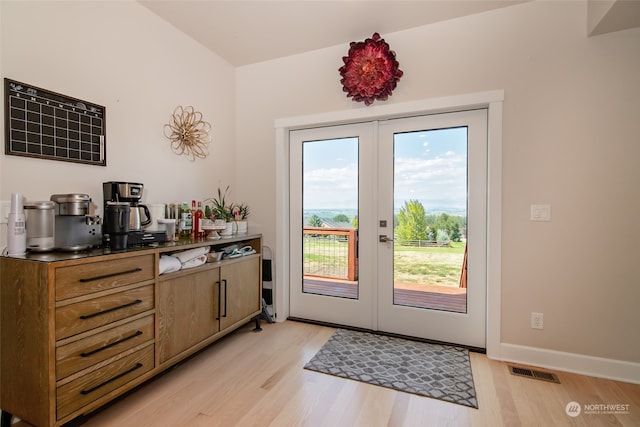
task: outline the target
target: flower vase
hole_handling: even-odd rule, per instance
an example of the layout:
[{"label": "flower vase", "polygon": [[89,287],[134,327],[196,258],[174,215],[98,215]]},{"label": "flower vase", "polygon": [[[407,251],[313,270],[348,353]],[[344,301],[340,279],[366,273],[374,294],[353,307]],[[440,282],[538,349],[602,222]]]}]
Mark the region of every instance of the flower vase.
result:
[{"label": "flower vase", "polygon": [[236,233],[239,234],[246,234],[248,231],[248,221],[244,220],[237,220],[236,222],[235,220],[236,228]]},{"label": "flower vase", "polygon": [[233,235],[234,227],[234,226],[233,222],[226,222],[225,225],[225,229],[220,231],[219,233],[221,236],[228,237]]}]

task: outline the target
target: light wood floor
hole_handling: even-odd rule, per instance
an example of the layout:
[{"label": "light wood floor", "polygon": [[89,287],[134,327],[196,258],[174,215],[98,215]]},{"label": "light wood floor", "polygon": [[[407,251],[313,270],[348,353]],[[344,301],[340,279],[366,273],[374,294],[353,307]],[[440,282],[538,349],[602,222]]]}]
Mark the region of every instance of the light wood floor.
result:
[{"label": "light wood floor", "polygon": [[[618,382],[554,371],[560,379],[561,385],[510,375],[505,363],[489,360],[484,354],[470,353],[479,410],[304,370],[303,366],[321,347],[333,333],[333,328],[289,321],[283,323],[263,324],[263,332],[252,332],[252,324],[244,327],[123,398],[86,418],[81,425],[88,427],[119,426],[153,427],[174,426],[326,426],[330,427],[353,426],[582,426],[640,426],[640,385]],[[586,404],[628,404],[628,414],[615,415],[599,414],[582,414],[572,419],[564,411],[570,401]]]}]

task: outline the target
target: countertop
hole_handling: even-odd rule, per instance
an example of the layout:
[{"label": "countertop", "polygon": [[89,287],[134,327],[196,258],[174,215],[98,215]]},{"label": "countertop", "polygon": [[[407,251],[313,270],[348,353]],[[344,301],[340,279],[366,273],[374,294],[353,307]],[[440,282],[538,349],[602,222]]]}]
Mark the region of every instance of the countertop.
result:
[{"label": "countertop", "polygon": [[[261,237],[261,234],[237,234],[229,237],[224,237],[217,239],[196,239],[184,238],[173,242],[155,243],[144,245],[130,247],[125,250],[112,250],[108,247],[99,247],[77,252],[56,251],[44,252],[33,252],[27,251],[25,255],[14,256],[2,255],[7,258],[23,259],[32,261],[51,262],[74,260],[113,254],[121,254],[134,253],[153,250],[156,250],[162,253],[174,252],[204,246],[222,246],[229,245],[237,242],[249,240]],[[260,252],[262,248],[253,248]]]}]

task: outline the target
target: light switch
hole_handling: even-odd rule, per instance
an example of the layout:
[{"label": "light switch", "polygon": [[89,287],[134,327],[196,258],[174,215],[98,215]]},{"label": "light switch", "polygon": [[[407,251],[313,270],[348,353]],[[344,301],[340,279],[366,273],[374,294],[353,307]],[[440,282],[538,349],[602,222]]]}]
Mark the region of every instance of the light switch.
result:
[{"label": "light switch", "polygon": [[530,217],[531,221],[551,221],[551,205],[531,205],[530,210]]}]

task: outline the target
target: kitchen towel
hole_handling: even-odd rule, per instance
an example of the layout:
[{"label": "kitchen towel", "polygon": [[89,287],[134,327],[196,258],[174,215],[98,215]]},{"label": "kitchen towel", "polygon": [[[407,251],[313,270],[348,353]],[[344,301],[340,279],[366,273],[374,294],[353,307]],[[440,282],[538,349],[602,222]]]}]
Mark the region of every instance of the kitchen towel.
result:
[{"label": "kitchen towel", "polygon": [[162,255],[159,260],[159,274],[161,275],[165,273],[175,272],[181,269],[181,264],[179,260],[175,257],[167,255]]},{"label": "kitchen towel", "polygon": [[205,247],[201,247],[193,249],[187,250],[173,254],[171,254],[179,260],[181,264],[183,264],[193,259],[195,259],[203,255],[205,255],[210,251],[210,247],[206,246]]},{"label": "kitchen towel", "polygon": [[196,267],[204,264],[207,260],[207,255],[200,255],[200,256],[193,258],[182,263],[181,266],[182,269],[186,269]]}]

